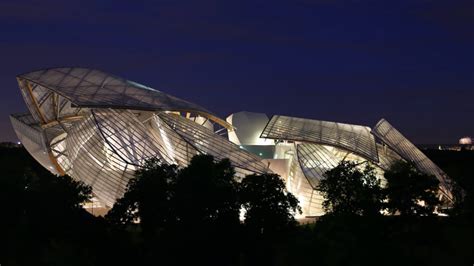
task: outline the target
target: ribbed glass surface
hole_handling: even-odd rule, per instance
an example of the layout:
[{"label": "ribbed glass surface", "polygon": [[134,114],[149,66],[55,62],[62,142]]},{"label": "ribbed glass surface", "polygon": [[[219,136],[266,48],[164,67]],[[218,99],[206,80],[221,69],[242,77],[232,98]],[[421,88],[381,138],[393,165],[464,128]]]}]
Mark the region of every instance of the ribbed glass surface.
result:
[{"label": "ribbed glass surface", "polygon": [[[123,195],[129,179],[133,177],[134,171],[150,158],[157,157],[164,163],[176,164],[183,167],[188,165],[193,156],[203,153],[213,155],[218,159],[229,158],[239,177],[254,173],[262,173],[268,170],[259,157],[244,150],[210,130],[213,126],[209,119],[219,120],[203,108],[146,86],[95,70],[80,68],[54,68],[29,73],[18,76],[18,83],[31,115],[11,116],[12,123],[18,136],[30,153],[45,167],[55,174],[67,174],[92,186],[95,197],[105,205],[111,207],[117,198]],[[185,111],[187,118],[167,111]],[[190,112],[195,112],[191,117]],[[201,117],[200,114],[209,116]]]},{"label": "ribbed glass surface", "polygon": [[383,119],[377,123],[372,132],[390,147],[405,159],[412,162],[422,171],[437,177],[441,184],[441,191],[449,198],[451,198],[449,187],[447,180],[447,175],[413,144],[388,122]]},{"label": "ribbed glass surface", "polygon": [[305,174],[303,173],[300,162],[299,162],[296,153],[291,160],[290,171],[287,181],[287,187],[288,191],[292,193],[296,196],[299,201],[299,204],[305,216],[319,216],[324,214],[322,207],[323,198],[318,191],[313,188]]},{"label": "ribbed glass surface", "polygon": [[339,123],[290,117],[275,115],[270,121],[265,128],[261,136],[263,138],[286,140],[299,141],[331,145],[351,151],[373,161],[378,162],[377,150],[374,137],[370,132],[370,128],[362,126]]},{"label": "ribbed glass surface", "polygon": [[10,118],[11,122],[16,134],[23,145],[26,149],[33,157],[37,161],[44,167],[53,173],[58,174],[49,156],[48,149],[48,145],[45,140],[45,136],[43,130],[34,123],[36,123],[33,117],[29,114],[19,114],[15,115],[11,115]]},{"label": "ribbed glass surface", "polygon": [[229,158],[235,168],[246,171],[243,173],[263,173],[268,171],[267,166],[261,162],[261,158],[240,148],[223,137],[216,134],[207,128],[180,116],[173,114],[160,113],[159,118],[161,119],[173,129],[180,136],[197,150],[201,153],[213,155],[215,158],[220,159]]},{"label": "ribbed glass surface", "polygon": [[340,159],[338,158],[324,146],[316,144],[298,144],[297,147],[297,156],[301,169],[303,173],[308,179],[313,188],[316,188],[319,182],[323,178],[323,174],[327,171],[335,167],[339,163]]},{"label": "ribbed glass surface", "polygon": [[[30,114],[11,116],[11,121],[16,133],[29,153],[40,163],[54,174],[67,174],[92,186],[94,195],[102,204],[111,207],[123,194],[130,179],[136,171],[148,158],[157,157],[164,163],[175,164],[184,167],[188,165],[193,156],[200,154],[211,154],[218,160],[228,158],[236,169],[237,178],[254,173],[264,173],[269,171],[269,165],[265,164],[259,156],[241,148],[213,131],[214,123],[223,126],[232,132],[233,128],[201,107],[146,86],[95,70],[80,68],[55,68],[32,72],[18,76],[18,83]],[[382,119],[373,129],[363,126],[274,115],[261,134],[261,138],[288,140],[271,147],[272,154],[261,155],[265,157],[288,160],[282,177],[286,180],[287,188],[299,199],[305,215],[323,215],[321,206],[322,196],[315,189],[326,171],[334,167],[342,160],[368,163],[375,167],[377,177],[383,181],[383,171],[388,169],[395,161],[402,159],[413,161],[420,170],[436,175],[442,183],[441,190],[450,198],[446,175],[418,149],[387,122]],[[384,143],[376,143],[374,135]],[[260,148],[256,147],[255,152],[261,153]]]},{"label": "ribbed glass surface", "polygon": [[78,106],[85,107],[115,107],[132,109],[153,110],[186,110],[210,113],[208,111],[197,105],[167,94],[135,82],[123,79],[97,70],[82,68],[55,68],[32,72],[20,75],[19,78],[37,84],[41,88],[35,88],[41,95],[43,88],[47,88],[67,98],[73,103]]},{"label": "ribbed glass surface", "polygon": [[[60,167],[68,174],[74,178],[92,186],[94,195],[106,206],[111,207],[117,198],[121,197],[125,191],[129,179],[133,177],[135,170],[151,157],[158,157],[162,162],[186,166],[194,155],[202,153],[214,155],[217,159],[229,158],[240,177],[255,172],[262,173],[267,171],[266,165],[261,162],[259,157],[239,148],[239,147],[205,127],[181,116],[174,114],[118,109],[90,109],[88,114],[68,127],[67,131],[57,135],[49,143],[45,143],[40,128],[35,129],[12,118],[13,123],[19,131],[18,136],[25,136],[25,147],[32,147],[28,141],[36,143],[33,149],[29,149],[30,153],[39,161],[49,162],[47,150],[49,146]],[[51,164],[42,164],[52,171]],[[35,122],[31,116],[25,116],[31,122]],[[45,150],[39,149],[44,142]]]},{"label": "ribbed glass surface", "polygon": [[38,123],[45,124],[52,121],[56,121],[59,119],[69,118],[78,115],[83,109],[71,106],[71,102],[60,94],[49,88],[22,78],[18,78],[18,82],[24,99],[33,117]]},{"label": "ribbed glass surface", "polygon": [[384,170],[388,170],[391,166],[394,163],[400,160],[404,160],[398,154],[389,147],[387,145],[377,144],[377,148],[379,157],[379,163],[378,165]]}]

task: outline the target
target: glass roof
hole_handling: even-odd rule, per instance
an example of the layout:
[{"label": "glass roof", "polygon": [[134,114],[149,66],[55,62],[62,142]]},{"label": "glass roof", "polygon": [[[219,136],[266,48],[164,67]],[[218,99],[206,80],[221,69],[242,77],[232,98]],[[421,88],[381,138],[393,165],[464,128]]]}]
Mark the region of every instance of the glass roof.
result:
[{"label": "glass roof", "polygon": [[275,115],[266,126],[260,138],[265,138],[297,141],[331,145],[351,151],[373,161],[378,162],[378,157],[375,139],[371,132],[370,128],[363,126],[340,123],[283,116]]},{"label": "glass roof", "polygon": [[373,129],[373,133],[396,152],[404,158],[414,163],[418,169],[426,173],[431,174],[437,177],[441,184],[442,192],[450,198],[449,185],[446,179],[447,175],[435,164],[421,151],[412,143],[407,139],[385,119],[381,119]]},{"label": "glass roof", "polygon": [[182,111],[211,113],[200,106],[167,94],[157,90],[98,70],[83,68],[52,68],[19,75],[18,78],[27,80],[33,83],[52,90],[68,99],[75,105],[81,107],[108,107],[132,109],[156,111]]}]

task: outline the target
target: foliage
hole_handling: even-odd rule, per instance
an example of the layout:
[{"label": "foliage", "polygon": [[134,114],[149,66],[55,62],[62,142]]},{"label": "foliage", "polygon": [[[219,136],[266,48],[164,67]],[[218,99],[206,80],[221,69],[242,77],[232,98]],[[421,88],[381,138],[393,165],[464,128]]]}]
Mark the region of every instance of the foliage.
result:
[{"label": "foliage", "polygon": [[300,227],[298,233],[293,238],[285,239],[286,243],[278,254],[289,253],[281,265],[379,265],[465,265],[470,263],[474,257],[472,250],[473,241],[472,237],[473,229],[470,223],[453,219],[449,217],[405,216],[358,216],[354,215],[346,216],[338,216],[331,215],[322,217],[310,227],[304,226]]},{"label": "foliage", "polygon": [[[473,213],[474,203],[474,197],[472,191],[473,191],[471,182],[462,182],[452,181],[451,184],[451,190],[453,197],[454,205],[450,212],[451,215],[461,217],[467,218],[473,220],[474,212]],[[469,178],[474,179],[474,174]]]},{"label": "foliage", "polygon": [[106,216],[106,219],[114,224],[129,225],[138,220],[147,232],[152,227],[159,227],[176,222],[173,216],[172,202],[174,194],[174,188],[178,173],[177,167],[173,165],[162,164],[158,159],[153,158],[146,161],[145,165],[135,173],[135,177],[129,181],[126,192],[123,197],[117,200],[113,207]]},{"label": "foliage", "polygon": [[294,214],[301,213],[301,209],[298,205],[298,201],[294,195],[286,191],[286,187],[284,182],[277,174],[263,174],[261,175],[249,175],[244,178],[241,183],[239,192],[241,201],[245,211],[245,225],[253,231],[261,234],[269,232],[272,233],[280,231],[284,231],[295,224]]},{"label": "foliage", "polygon": [[137,171],[135,178],[131,180],[124,196],[118,200],[106,217],[110,221],[115,224],[129,224],[139,220],[145,230],[147,221],[154,226],[162,228],[168,225],[179,226],[184,230],[211,226],[215,228],[223,226],[238,226],[241,206],[246,210],[245,223],[248,227],[260,231],[266,230],[273,231],[281,230],[295,223],[293,215],[300,210],[298,206],[298,200],[291,194],[286,191],[284,182],[275,174],[251,175],[244,178],[240,184],[236,181],[234,169],[227,158],[216,162],[211,155],[198,155],[193,158],[187,168],[179,169],[173,165],[162,164],[158,159],[149,160],[143,169]]},{"label": "foliage", "polygon": [[[22,264],[26,265],[37,264],[43,264],[48,265],[58,263],[65,254],[74,250],[78,253],[84,251],[77,247],[77,243],[81,241],[82,231],[92,229],[88,227],[89,217],[81,205],[91,199],[91,187],[76,181],[67,176],[55,176],[39,165],[23,149],[9,148],[0,148],[0,159],[2,172],[0,176],[0,196],[3,206],[0,222],[0,234],[3,240],[0,244],[0,262],[7,264]],[[82,264],[86,261],[78,259],[67,264]],[[59,247],[70,244],[71,249]]]},{"label": "foliage", "polygon": [[[105,218],[113,224],[133,226],[134,222],[139,221],[145,243],[145,254],[150,261],[160,257],[161,262],[186,263],[190,259],[206,264],[211,264],[223,256],[230,258],[235,257],[237,240],[226,246],[219,244],[228,239],[236,239],[239,225],[239,211],[240,207],[238,199],[237,183],[234,178],[234,171],[228,159],[217,161],[211,155],[199,155],[192,158],[188,167],[178,169],[177,165],[170,165],[163,163],[156,159],[149,159],[143,168],[136,172],[136,177],[130,180],[125,195],[119,199]],[[214,254],[202,249],[201,242],[203,238],[209,241],[207,247],[220,251]],[[183,249],[188,250],[188,256],[179,256]],[[162,251],[158,256],[157,249]]]},{"label": "foliage", "polygon": [[223,221],[233,220],[238,222],[239,212],[239,207],[237,199],[237,184],[234,179],[234,171],[227,159],[215,162],[213,157],[208,155],[198,155],[193,158],[188,167],[179,170],[176,165],[169,165],[161,162],[157,159],[151,159],[147,161],[144,167],[136,172],[135,178],[130,180],[125,194],[114,206],[105,218],[116,224],[130,224],[138,219],[145,230],[148,224],[158,227],[165,227],[171,225],[195,226]]},{"label": "foliage", "polygon": [[435,209],[439,204],[440,202],[437,196],[439,185],[439,181],[433,176],[418,171],[412,163],[402,161],[398,161],[392,165],[390,169],[385,172],[384,176],[387,181],[386,193],[388,201],[386,205],[388,210],[392,215],[397,213],[404,216],[409,215],[432,215]]},{"label": "foliage", "polygon": [[46,214],[52,215],[56,218],[59,216],[65,217],[69,213],[80,211],[82,211],[82,204],[90,200],[92,196],[92,188],[81,182],[73,180],[72,178],[66,175],[64,176],[55,176],[49,173],[44,172],[40,173],[34,172],[28,172],[26,178],[27,180],[24,192],[27,200],[25,205],[26,215],[34,214],[44,219]]},{"label": "foliage", "polygon": [[[9,202],[6,207],[8,211],[11,207],[11,211],[16,214],[12,216],[8,220],[15,223],[21,221],[31,224],[44,223],[55,223],[70,219],[76,214],[83,211],[82,204],[90,200],[92,196],[92,188],[67,176],[55,176],[31,159],[25,159],[22,154],[21,150],[16,150],[11,148],[8,150],[2,150],[1,159],[5,161],[11,160],[12,162],[2,166],[3,173],[0,177],[0,199],[4,202]],[[7,153],[9,158],[3,157]]]},{"label": "foliage", "polygon": [[425,151],[430,158],[431,159],[446,172],[451,179],[452,191],[454,206],[450,211],[450,215],[462,218],[470,219],[472,223],[474,216],[474,170],[473,166],[474,158],[474,151],[462,150],[464,151],[454,151],[428,150],[430,151]]},{"label": "foliage", "polygon": [[[195,194],[189,198],[183,193],[198,185],[205,189],[224,187],[226,191],[236,185],[239,204],[242,196],[239,183],[225,182],[219,176],[228,168],[223,166],[218,170],[206,159],[201,160],[199,168],[208,167],[215,170],[216,182],[208,180],[201,171],[192,170],[181,180],[179,201],[187,199],[197,202],[189,208],[203,208],[195,213],[205,213],[195,222],[174,222],[177,218],[166,221],[161,217],[177,217],[176,206],[169,214],[155,213],[150,208],[164,209],[151,204],[146,206],[142,211],[151,213],[148,229],[142,230],[144,225],[131,223],[139,214],[112,224],[99,217],[91,216],[80,207],[82,201],[89,197],[89,188],[66,177],[59,178],[50,174],[33,160],[24,149],[5,149],[0,147],[0,198],[3,203],[0,232],[0,263],[7,265],[179,265],[189,264],[226,265],[380,265],[381,260],[386,265],[467,265],[473,261],[472,222],[458,217],[335,215],[321,216],[316,223],[296,226],[283,235],[280,231],[271,238],[262,237],[261,232],[245,225],[241,226],[234,231],[220,218],[215,220],[212,209],[221,209],[218,204],[208,210],[201,206],[207,204],[204,195]],[[148,195],[139,201],[160,202],[163,195],[169,195],[173,200],[178,198],[177,185],[181,170],[174,168],[160,169],[167,166],[152,161],[144,169],[137,172],[137,178],[133,190],[145,190]],[[455,180],[468,196],[472,190],[470,186],[474,153],[443,152],[437,162]],[[262,195],[255,197],[254,206],[261,208],[258,198],[267,198],[259,188],[272,186],[263,185],[255,178],[250,190]],[[235,194],[227,197],[217,195],[220,199],[234,202]],[[160,196],[153,193],[167,179]],[[235,212],[229,211],[231,220],[235,222]],[[279,184],[276,191],[284,191],[284,187]],[[207,184],[198,184],[203,178]],[[224,209],[233,210],[233,204]],[[157,172],[163,180],[157,180]],[[193,219],[193,214],[184,219]],[[156,231],[157,227],[167,229]],[[146,178],[147,182],[137,181]]]},{"label": "foliage", "polygon": [[373,168],[367,164],[362,170],[359,169],[361,165],[350,161],[341,161],[336,167],[330,170],[325,173],[317,188],[324,197],[323,207],[327,214],[342,215],[376,215],[380,214],[382,201],[384,196],[380,185],[380,181],[376,178],[375,173]]},{"label": "foliage", "polygon": [[[177,257],[180,264],[230,265],[238,260],[239,230],[239,205],[237,191],[237,183],[234,176],[235,172],[228,159],[216,161],[212,155],[198,155],[193,157],[189,165],[180,170],[176,184],[175,191],[174,205],[177,222],[175,230],[170,233],[174,244],[164,244],[173,247],[172,251],[173,257],[169,260],[176,262]],[[183,248],[187,250],[189,257],[181,256]]]},{"label": "foliage", "polygon": [[230,225],[239,223],[239,210],[240,208],[237,196],[237,183],[234,178],[235,173],[230,161],[226,159],[215,162],[213,156],[207,155],[200,155],[193,157],[188,167],[182,169],[179,174],[176,184],[175,193],[175,201],[176,213],[178,221],[185,226],[196,226],[208,224],[212,224],[215,226],[226,224]]},{"label": "foliage", "polygon": [[[165,164],[155,159],[149,160],[130,182],[124,197],[118,200],[106,218],[114,224],[132,226],[134,221],[139,221],[147,242],[147,247],[162,250],[161,259],[177,262],[175,257],[185,249],[189,250],[190,257],[179,257],[178,261],[182,263],[191,258],[196,262],[207,264],[223,264],[222,259],[226,258],[237,262],[241,230],[246,230],[245,237],[286,231],[296,225],[293,214],[299,210],[297,199],[285,190],[285,183],[275,174],[251,175],[244,178],[241,183],[236,181],[234,169],[228,159],[217,161],[211,155],[196,155],[187,167],[179,169],[175,166]],[[242,205],[246,211],[244,227],[242,229],[239,218]],[[202,249],[202,239],[207,241],[207,249],[213,249],[213,253]],[[150,250],[146,255],[152,257],[159,256]]]}]

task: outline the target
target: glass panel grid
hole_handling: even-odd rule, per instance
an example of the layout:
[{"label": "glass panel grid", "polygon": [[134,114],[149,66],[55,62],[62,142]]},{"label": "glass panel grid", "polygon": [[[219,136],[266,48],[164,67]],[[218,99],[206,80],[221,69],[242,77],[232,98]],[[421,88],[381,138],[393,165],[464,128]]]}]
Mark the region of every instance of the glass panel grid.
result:
[{"label": "glass panel grid", "polygon": [[262,133],[260,138],[265,138],[308,142],[331,145],[351,151],[373,161],[378,162],[378,158],[377,149],[374,136],[370,133],[370,128],[362,126],[331,122],[290,117],[275,115],[269,122]]},{"label": "glass panel grid", "polygon": [[450,191],[450,187],[447,175],[425,155],[413,144],[388,122],[382,118],[373,129],[373,134],[379,138],[402,157],[407,160],[412,161],[418,168],[420,170],[426,173],[436,176],[440,182],[440,191],[451,200],[452,197]]}]

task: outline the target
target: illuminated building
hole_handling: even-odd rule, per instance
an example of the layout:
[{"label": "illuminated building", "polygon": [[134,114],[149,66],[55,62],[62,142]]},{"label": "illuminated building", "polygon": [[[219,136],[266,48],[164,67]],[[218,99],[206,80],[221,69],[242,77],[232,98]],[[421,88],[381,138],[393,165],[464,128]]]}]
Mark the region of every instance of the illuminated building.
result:
[{"label": "illuminated building", "polygon": [[471,145],[473,144],[472,139],[473,138],[468,137],[464,137],[460,139],[459,142],[460,145]]},{"label": "illuminated building", "polygon": [[375,167],[380,178],[393,161],[403,159],[413,161],[420,170],[434,175],[441,181],[440,197],[450,198],[446,175],[420,151],[386,121],[382,119],[374,128],[362,126],[273,115],[269,120],[265,114],[243,112],[234,114],[223,120],[202,107],[143,85],[95,70],[82,68],[53,68],[22,74],[17,77],[18,84],[30,113],[11,115],[11,122],[19,139],[31,155],[42,165],[54,174],[61,175],[66,174],[93,187],[94,201],[107,208],[111,207],[117,198],[121,197],[134,173],[148,158],[156,157],[166,163],[186,166],[195,154],[212,154],[216,159],[229,158],[239,178],[251,173],[276,172],[286,181],[288,190],[297,196],[305,216],[321,215],[321,197],[315,189],[324,172],[333,167],[341,160],[367,161]]}]

